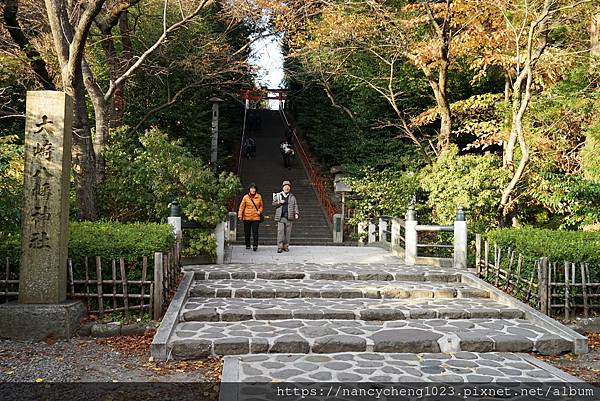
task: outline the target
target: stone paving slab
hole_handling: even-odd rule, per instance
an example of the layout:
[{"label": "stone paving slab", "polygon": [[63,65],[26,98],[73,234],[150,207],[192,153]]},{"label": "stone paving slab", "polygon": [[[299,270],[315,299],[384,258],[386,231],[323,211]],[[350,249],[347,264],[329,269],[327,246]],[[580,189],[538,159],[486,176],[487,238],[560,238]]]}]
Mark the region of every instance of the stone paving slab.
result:
[{"label": "stone paving slab", "polygon": [[288,298],[263,299],[255,298],[189,298],[180,315],[180,321],[231,321],[252,320],[319,319],[381,320],[379,321],[410,319],[437,319],[501,318],[508,319],[524,318],[524,314],[520,309],[507,306],[487,298],[423,299],[372,299]]},{"label": "stone paving slab", "polygon": [[396,281],[409,281],[460,282],[461,276],[461,271],[449,268],[439,268],[427,266],[415,266],[380,264],[365,265],[357,264],[341,264],[327,265],[291,263],[286,265],[270,264],[255,265],[249,264],[207,265],[186,266],[185,271],[194,271],[196,280],[228,279],[242,279],[246,280],[259,279],[292,279],[337,280],[339,281],[356,280]]},{"label": "stone paving slab", "polygon": [[362,382],[381,382],[390,383],[413,382],[475,383],[546,382],[578,382],[578,379],[563,372],[558,372],[550,366],[526,354],[512,353],[485,353],[461,352],[448,354],[432,353],[359,353],[346,352],[322,355],[310,354],[254,355],[226,356],[225,369],[235,369],[235,374],[224,370],[222,378],[237,377],[238,382],[275,382],[280,381],[296,383],[307,382],[339,382],[343,383]]},{"label": "stone paving slab", "polygon": [[393,353],[404,352],[456,352],[460,351],[481,352],[537,352],[545,355],[569,352],[573,347],[572,342],[520,319],[432,319],[383,321],[329,320],[298,320],[273,321],[253,320],[237,322],[191,322],[179,323],[169,343],[172,359],[192,359],[210,355],[228,355],[254,353],[304,353],[369,352]]},{"label": "stone paving slab", "polygon": [[417,282],[409,281],[361,281],[357,280],[349,281],[340,281],[305,279],[290,279],[268,280],[263,279],[245,280],[220,279],[218,280],[199,280],[194,283],[190,291],[190,297],[220,297],[243,298],[454,298],[458,297],[465,298],[485,298],[490,296],[488,292],[458,283]]},{"label": "stone paving slab", "polygon": [[[357,263],[357,260],[364,264],[371,263],[387,263],[394,264],[403,262],[400,258],[394,256],[389,252],[381,248],[373,247],[350,247],[328,246],[289,246],[290,251],[278,254],[276,246],[259,246],[257,253],[247,249],[242,245],[233,245],[229,263],[245,263],[260,264],[271,263],[284,264],[296,262],[303,263],[335,264],[340,263]],[[294,232],[291,233],[293,239]]]}]

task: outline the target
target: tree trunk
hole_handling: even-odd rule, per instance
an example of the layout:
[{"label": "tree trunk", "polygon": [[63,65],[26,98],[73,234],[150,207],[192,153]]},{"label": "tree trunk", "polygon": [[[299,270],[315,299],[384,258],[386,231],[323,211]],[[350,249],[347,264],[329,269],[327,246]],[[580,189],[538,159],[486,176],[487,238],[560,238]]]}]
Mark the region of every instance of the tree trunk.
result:
[{"label": "tree trunk", "polygon": [[504,99],[507,103],[509,101],[512,93],[511,82],[511,77],[509,71],[504,70],[504,75],[505,82],[504,95]]},{"label": "tree trunk", "polygon": [[[511,180],[503,191],[497,211],[497,220],[500,225],[506,225],[511,214],[516,217],[516,212],[511,205],[511,198],[516,186],[521,179],[529,161],[529,150],[524,136],[523,125],[523,119],[532,95],[531,90],[535,65],[547,46],[548,38],[547,19],[550,14],[551,0],[545,0],[543,8],[540,12],[539,16],[529,27],[526,57],[522,71],[518,70],[520,61],[517,54],[517,74],[513,87],[512,120],[510,137],[505,152],[506,168],[514,172]],[[514,170],[514,159],[515,143],[518,139],[521,155],[518,167]],[[538,35],[539,44],[533,53],[533,42]]]},{"label": "tree trunk", "polygon": [[511,172],[514,172],[514,156],[515,148],[518,137],[519,131],[516,127],[522,124],[519,120],[518,122],[519,109],[521,108],[523,92],[522,91],[522,78],[518,78],[513,87],[512,117],[511,128],[510,134],[503,153],[503,160],[504,168]]},{"label": "tree trunk", "polygon": [[600,58],[600,8],[598,8],[592,16],[591,22],[590,33],[590,38],[591,42],[590,53],[591,57]]},{"label": "tree trunk", "polygon": [[75,172],[76,190],[77,216],[79,220],[95,220],[97,217],[96,198],[96,172],[95,157],[92,143],[91,132],[85,100],[85,90],[82,76],[78,75],[73,87],[75,109],[74,113],[73,130],[73,167]]},{"label": "tree trunk", "polygon": [[438,140],[438,154],[440,155],[447,151],[449,147],[450,143],[451,129],[451,115],[449,103],[446,96],[444,95],[440,103],[438,103],[438,107],[440,112],[441,122],[439,135]]},{"label": "tree trunk", "polygon": [[103,2],[98,0],[92,4],[88,4],[89,8],[83,11],[81,24],[76,32],[70,21],[66,2],[58,0],[45,0],[46,8],[57,54],[60,65],[64,91],[73,98],[74,107],[72,164],[75,172],[76,190],[76,200],[78,212],[78,218],[84,220],[95,220],[97,216],[95,191],[96,171],[94,152],[92,145],[91,131],[87,113],[85,91],[82,70],[82,59],[85,42],[93,16],[98,13]]}]

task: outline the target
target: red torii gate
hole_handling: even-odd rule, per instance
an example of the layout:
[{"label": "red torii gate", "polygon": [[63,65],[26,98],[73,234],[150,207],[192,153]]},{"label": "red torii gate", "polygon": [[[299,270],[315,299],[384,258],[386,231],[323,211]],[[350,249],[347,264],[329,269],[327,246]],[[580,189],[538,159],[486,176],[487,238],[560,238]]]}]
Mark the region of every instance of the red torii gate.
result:
[{"label": "red torii gate", "polygon": [[243,90],[241,94],[242,99],[249,101],[257,101],[259,102],[264,99],[271,100],[277,100],[281,102],[287,100],[287,95],[288,89],[282,89],[278,88],[276,89],[260,88],[251,89]]}]

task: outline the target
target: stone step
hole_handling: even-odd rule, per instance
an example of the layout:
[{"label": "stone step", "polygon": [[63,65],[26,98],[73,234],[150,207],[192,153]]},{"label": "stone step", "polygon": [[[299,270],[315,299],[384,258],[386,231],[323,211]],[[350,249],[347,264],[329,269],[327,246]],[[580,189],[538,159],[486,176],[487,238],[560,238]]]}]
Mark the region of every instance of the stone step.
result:
[{"label": "stone step", "polygon": [[190,297],[266,298],[408,298],[486,298],[490,296],[487,291],[481,290],[459,283],[441,283],[431,282],[358,280],[346,281],[303,279],[279,279],[275,280],[261,279],[248,280],[226,279],[219,279],[215,280],[196,280],[190,290]]},{"label": "stone step", "polygon": [[[347,352],[322,355],[307,354],[261,355],[242,355],[225,357],[222,383],[268,383],[282,381],[289,383],[300,383],[323,382],[326,395],[332,382],[344,383],[344,386],[334,386],[334,392],[339,389],[352,388],[352,383],[368,382],[403,383],[431,382],[438,383],[487,383],[496,382],[503,387],[501,383],[544,382],[552,383],[563,382],[575,383],[579,380],[529,355],[520,353],[477,353],[473,352],[441,353],[393,353],[383,354],[364,352],[353,353]],[[260,401],[259,393],[254,392],[253,400]],[[243,387],[236,389],[242,394]],[[274,400],[269,397],[263,400]]]},{"label": "stone step", "polygon": [[252,320],[237,322],[182,322],[177,324],[169,342],[171,357],[175,359],[191,359],[214,355],[228,355],[254,353],[326,353],[349,352],[409,353],[442,352],[446,353],[463,351],[476,352],[535,352],[546,355],[573,351],[572,342],[524,320],[517,319],[423,319],[421,320],[375,321],[340,320],[282,320],[278,321]]},{"label": "stone step", "polygon": [[180,321],[241,321],[246,320],[327,319],[378,321],[413,319],[454,319],[487,318],[519,319],[525,317],[521,310],[500,304],[492,300],[484,298],[428,299],[407,299],[399,300],[377,299],[325,299],[321,298],[259,299],[233,298],[190,298],[184,306],[180,314]]},{"label": "stone step", "polygon": [[[346,281],[350,280],[369,281],[402,281],[459,283],[461,279],[461,273],[457,269],[418,265],[410,266],[399,264],[394,265],[381,263],[363,264],[341,264],[321,265],[310,263],[289,263],[285,264],[267,263],[256,264],[246,263],[237,263],[224,265],[194,265],[184,267],[185,271],[195,271],[194,278],[198,280],[223,279],[267,279],[271,280],[288,279],[304,279]],[[253,255],[254,251],[246,251]],[[303,248],[299,248],[301,253]]]}]

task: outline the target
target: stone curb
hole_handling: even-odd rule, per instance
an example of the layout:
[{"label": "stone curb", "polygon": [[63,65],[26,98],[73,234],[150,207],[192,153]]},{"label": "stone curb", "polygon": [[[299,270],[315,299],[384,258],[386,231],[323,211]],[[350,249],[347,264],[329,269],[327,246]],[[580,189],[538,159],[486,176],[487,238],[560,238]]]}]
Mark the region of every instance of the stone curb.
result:
[{"label": "stone curb", "polygon": [[555,367],[532,356],[528,354],[517,354],[532,364],[567,382],[576,383],[585,383],[585,381],[578,378],[574,376],[570,375],[563,371]]},{"label": "stone curb", "polygon": [[183,277],[177,290],[164,316],[151,344],[151,356],[158,361],[167,361],[169,356],[168,353],[168,342],[175,329],[176,326],[179,321],[179,313],[188,297],[189,291],[193,282],[194,277],[194,273],[190,272],[186,272]]},{"label": "stone curb", "polygon": [[462,273],[462,283],[472,286],[479,289],[489,291],[489,298],[522,310],[525,314],[527,319],[543,328],[561,336],[573,342],[573,352],[576,354],[584,354],[588,352],[588,341],[586,337],[582,335],[531,307],[501,291],[501,290],[469,273]]},{"label": "stone curb", "polygon": [[82,325],[78,333],[80,337],[86,337],[103,338],[117,336],[134,336],[143,335],[146,330],[157,328],[152,322],[146,322],[127,324],[122,324],[121,322],[99,323],[89,322]]},{"label": "stone curb", "polygon": [[600,333],[600,318],[578,318],[574,321],[569,323],[568,327],[581,334],[588,333]]},{"label": "stone curb", "polygon": [[224,363],[222,371],[222,375],[219,394],[219,401],[237,401],[239,398],[238,383],[239,385],[240,359],[238,356],[228,356],[224,358]]}]

